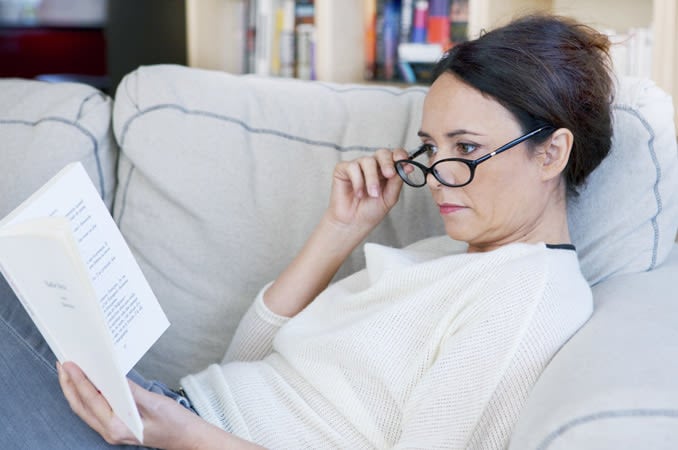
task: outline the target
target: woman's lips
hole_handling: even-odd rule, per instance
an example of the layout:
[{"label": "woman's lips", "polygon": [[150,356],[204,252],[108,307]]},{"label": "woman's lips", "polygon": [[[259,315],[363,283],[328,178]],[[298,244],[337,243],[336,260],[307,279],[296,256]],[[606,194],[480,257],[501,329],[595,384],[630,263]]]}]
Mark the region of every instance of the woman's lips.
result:
[{"label": "woman's lips", "polygon": [[440,214],[445,215],[454,213],[460,210],[465,208],[464,206],[455,204],[444,203],[437,206],[439,206]]}]

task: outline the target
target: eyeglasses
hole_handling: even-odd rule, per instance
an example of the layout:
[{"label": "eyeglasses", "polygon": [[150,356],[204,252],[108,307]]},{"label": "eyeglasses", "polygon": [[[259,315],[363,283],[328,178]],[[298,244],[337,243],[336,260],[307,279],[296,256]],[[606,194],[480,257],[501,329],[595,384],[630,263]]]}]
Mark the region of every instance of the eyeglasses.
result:
[{"label": "eyeglasses", "polygon": [[513,140],[491,152],[475,160],[470,160],[459,158],[448,158],[438,161],[429,167],[414,160],[416,158],[429,150],[429,145],[423,145],[411,155],[408,159],[395,161],[395,169],[404,182],[413,187],[421,187],[426,185],[427,175],[431,174],[442,184],[449,187],[461,187],[469,184],[473,180],[476,167],[481,163],[496,155],[516,146],[521,143],[548,129],[553,129],[554,127],[547,125],[529,132]]}]

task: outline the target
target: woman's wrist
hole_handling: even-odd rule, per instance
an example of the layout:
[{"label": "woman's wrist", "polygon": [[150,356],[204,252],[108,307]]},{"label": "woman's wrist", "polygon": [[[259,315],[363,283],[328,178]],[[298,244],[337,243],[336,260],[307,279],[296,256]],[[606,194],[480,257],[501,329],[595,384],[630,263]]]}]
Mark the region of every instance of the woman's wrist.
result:
[{"label": "woman's wrist", "polygon": [[322,218],[300,252],[290,264],[264,293],[263,302],[271,312],[284,317],[292,317],[302,310],[321,292],[326,288],[338,270],[353,250],[362,241],[369,231],[361,230],[360,227],[343,224],[333,219],[327,212]]}]

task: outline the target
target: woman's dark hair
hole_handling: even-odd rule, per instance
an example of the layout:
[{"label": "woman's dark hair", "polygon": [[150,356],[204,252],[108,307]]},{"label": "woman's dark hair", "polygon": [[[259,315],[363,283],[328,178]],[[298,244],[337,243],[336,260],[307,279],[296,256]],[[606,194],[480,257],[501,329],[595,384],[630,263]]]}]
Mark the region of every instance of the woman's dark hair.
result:
[{"label": "woman's dark hair", "polygon": [[[613,96],[613,84],[608,40],[606,36],[587,26],[565,17],[539,14],[522,17],[504,26],[483,34],[477,39],[458,44],[445,54],[434,70],[434,80],[444,73],[452,73],[467,84],[492,97],[514,114],[524,133],[545,125],[569,129],[574,135],[573,147],[564,174],[569,193],[576,194],[576,189],[610,152],[612,134],[611,104]],[[544,141],[553,129],[546,131],[533,142]]]}]

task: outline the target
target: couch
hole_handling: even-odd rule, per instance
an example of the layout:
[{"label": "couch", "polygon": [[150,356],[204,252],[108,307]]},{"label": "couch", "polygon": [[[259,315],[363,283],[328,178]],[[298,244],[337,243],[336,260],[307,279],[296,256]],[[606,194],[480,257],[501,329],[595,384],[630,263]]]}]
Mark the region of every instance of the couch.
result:
[{"label": "couch", "polygon": [[[298,250],[326,207],[333,166],[340,160],[351,159],[381,147],[414,148],[425,87],[350,85],[233,75],[171,65],[140,67],[122,79],[113,99],[91,87],[73,83],[50,84],[34,80],[0,79],[0,217],[4,216],[68,162],[81,160],[110,210],[173,325],[137,366],[144,374],[174,384],[184,374],[220,360],[238,322],[259,288],[274,278]],[[671,98],[647,79],[620,78],[614,105],[614,136],[612,153],[595,172],[579,196],[568,204],[571,230],[585,276],[593,288],[595,309],[592,319],[555,355],[534,388],[513,433],[510,449],[565,449],[678,448],[678,243],[678,161]],[[426,189],[403,189],[401,201],[368,240],[401,247],[445,231]],[[341,277],[362,267],[363,257],[359,247],[336,275]]]}]

